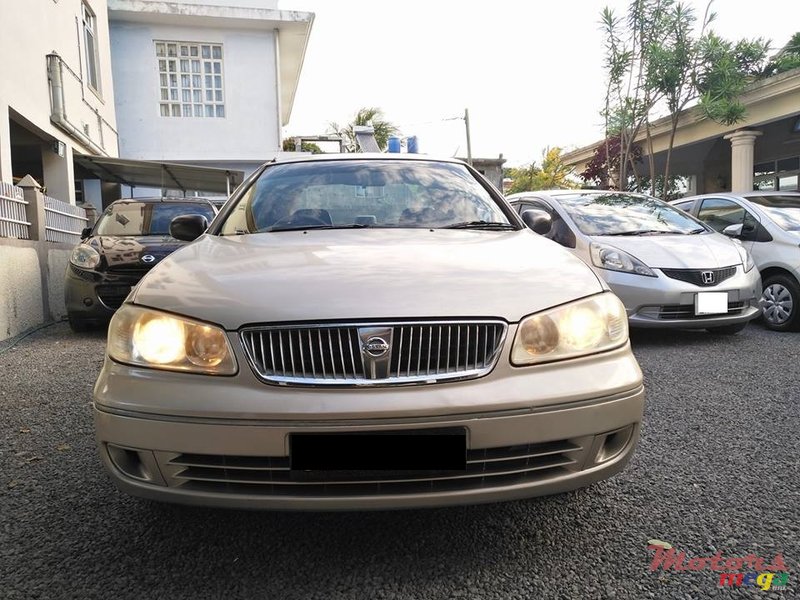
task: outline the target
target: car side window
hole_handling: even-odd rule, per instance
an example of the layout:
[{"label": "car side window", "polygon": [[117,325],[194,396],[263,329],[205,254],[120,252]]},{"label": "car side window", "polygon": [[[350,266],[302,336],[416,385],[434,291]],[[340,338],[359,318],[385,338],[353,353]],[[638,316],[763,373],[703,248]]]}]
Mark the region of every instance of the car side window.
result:
[{"label": "car side window", "polygon": [[691,200],[682,202],[672,203],[672,205],[681,210],[685,212],[690,212],[694,203],[694,200]]},{"label": "car side window", "polygon": [[703,200],[698,213],[698,218],[703,221],[715,230],[721,233],[727,226],[734,225],[745,224],[745,218],[749,213],[737,203],[727,199],[717,198],[709,198]]}]

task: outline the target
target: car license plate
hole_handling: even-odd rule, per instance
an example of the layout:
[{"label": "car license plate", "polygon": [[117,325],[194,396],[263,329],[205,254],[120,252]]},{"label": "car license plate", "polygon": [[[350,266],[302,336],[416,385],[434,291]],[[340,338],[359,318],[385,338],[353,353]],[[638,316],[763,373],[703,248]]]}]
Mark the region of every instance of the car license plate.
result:
[{"label": "car license plate", "polygon": [[695,315],[723,314],[728,312],[728,296],[727,292],[700,292],[696,294],[695,305]]},{"label": "car license plate", "polygon": [[340,433],[290,433],[290,467],[293,472],[306,471],[326,472],[331,471],[362,471],[366,472],[387,471],[446,471],[466,469],[466,428],[449,428],[429,430]]}]

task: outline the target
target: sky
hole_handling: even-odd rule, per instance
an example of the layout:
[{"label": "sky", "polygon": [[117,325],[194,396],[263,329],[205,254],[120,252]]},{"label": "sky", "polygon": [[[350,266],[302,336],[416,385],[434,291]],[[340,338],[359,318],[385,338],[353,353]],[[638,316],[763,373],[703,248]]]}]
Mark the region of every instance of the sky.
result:
[{"label": "sky", "polygon": [[[607,6],[624,15],[630,0],[495,0],[485,3],[453,0],[280,0],[280,9],[314,12],[315,18],[289,124],[284,129],[284,136],[326,134],[330,122],[347,123],[361,106],[381,107],[387,119],[398,126],[403,136],[417,135],[420,153],[465,157],[467,152],[464,110],[469,110],[472,157],[495,158],[502,154],[510,167],[539,161],[545,147],[558,146],[568,150],[584,146],[602,138],[602,119],[599,114],[604,99],[604,38],[599,25],[601,8]],[[772,40],[772,47],[779,50],[800,27],[800,2],[796,0],[713,0],[712,9],[718,16],[712,28],[721,36],[731,39],[763,37]],[[686,0],[701,18],[707,2]]]}]

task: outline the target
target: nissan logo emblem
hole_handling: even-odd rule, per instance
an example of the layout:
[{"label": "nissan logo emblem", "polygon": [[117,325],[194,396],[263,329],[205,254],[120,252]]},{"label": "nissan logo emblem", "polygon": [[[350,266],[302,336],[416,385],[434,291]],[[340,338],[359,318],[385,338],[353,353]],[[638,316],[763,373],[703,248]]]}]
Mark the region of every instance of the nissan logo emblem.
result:
[{"label": "nissan logo emblem", "polygon": [[370,337],[363,346],[363,350],[372,357],[377,358],[384,356],[389,350],[390,346],[385,340],[379,337]]},{"label": "nissan logo emblem", "polygon": [[152,263],[156,260],[154,256],[149,254],[147,255],[142,256],[141,261],[145,263]]}]

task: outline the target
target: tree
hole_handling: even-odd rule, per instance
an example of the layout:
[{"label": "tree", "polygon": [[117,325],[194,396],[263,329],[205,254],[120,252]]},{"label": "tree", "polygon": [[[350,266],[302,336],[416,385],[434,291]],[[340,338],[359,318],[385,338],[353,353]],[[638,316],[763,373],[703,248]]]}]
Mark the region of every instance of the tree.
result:
[{"label": "tree", "polygon": [[[697,103],[705,116],[720,123],[733,124],[743,119],[746,113],[738,98],[748,83],[758,78],[770,44],[760,39],[730,42],[715,35],[709,28],[715,17],[708,4],[698,33],[693,9],[675,0],[633,0],[625,19],[617,17],[611,9],[605,8],[601,14],[601,23],[606,35],[606,54],[607,86],[603,111],[606,128],[605,141],[595,151],[596,164],[586,172],[592,179],[610,187],[642,189],[645,180],[650,181],[650,193],[655,195],[658,181],[665,197],[672,186],[670,161],[680,113],[692,103]],[[665,167],[662,173],[656,173],[651,132],[651,120],[662,111],[668,112],[671,124]],[[649,176],[645,177],[637,171],[637,157],[642,154],[636,143],[643,135],[647,146]]]},{"label": "tree", "polygon": [[[301,144],[301,152],[309,152],[313,154],[320,154],[324,151],[316,144],[311,142],[307,142],[303,141]],[[290,137],[283,140],[282,149],[286,152],[292,152],[296,151],[294,139]]]},{"label": "tree", "polygon": [[562,155],[562,149],[558,147],[548,147],[542,153],[541,167],[537,165],[535,161],[524,167],[507,169],[507,175],[514,180],[508,192],[513,193],[536,190],[573,188],[578,187],[575,181],[571,180],[570,176],[574,175],[574,170],[563,162]]},{"label": "tree", "polygon": [[342,128],[335,122],[329,123],[328,133],[336,134],[342,137],[345,149],[349,152],[356,152],[358,149],[354,129],[355,126],[373,126],[375,139],[380,149],[385,150],[388,145],[388,138],[399,133],[399,129],[394,124],[386,120],[382,110],[376,107],[366,107],[358,110],[352,121]]},{"label": "tree", "polygon": [[762,77],[768,77],[786,72],[795,69],[800,68],[800,32],[796,32],[792,37],[788,43],[767,65],[762,73]]}]

